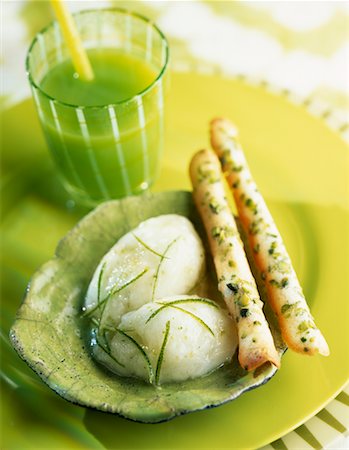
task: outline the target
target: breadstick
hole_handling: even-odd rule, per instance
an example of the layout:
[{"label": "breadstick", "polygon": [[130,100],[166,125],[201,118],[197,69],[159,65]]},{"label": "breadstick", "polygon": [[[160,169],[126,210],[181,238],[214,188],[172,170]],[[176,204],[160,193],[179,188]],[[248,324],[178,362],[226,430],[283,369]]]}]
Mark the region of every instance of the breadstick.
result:
[{"label": "breadstick", "polygon": [[207,234],[218,278],[218,287],[237,326],[239,344],[238,357],[240,365],[247,370],[252,370],[269,361],[279,368],[280,358],[275,348],[274,342],[267,322],[263,312],[263,303],[260,299],[258,291],[247,260],[235,221],[226,199],[222,182],[220,166],[218,159],[212,151],[202,150],[195,154],[190,165],[190,174],[193,186],[193,194],[195,203],[203,221]]},{"label": "breadstick", "polygon": [[242,149],[237,140],[237,130],[229,120],[217,118],[211,122],[211,145],[219,157],[229,185],[232,190],[240,219],[250,245],[256,265],[265,284],[270,304],[278,319],[283,338],[288,347],[297,352],[309,355],[319,353],[323,355],[329,355],[329,348],[322,334],[316,326],[304,296],[296,274],[279,232],[262,196],[258,191],[257,186],[252,177]]}]

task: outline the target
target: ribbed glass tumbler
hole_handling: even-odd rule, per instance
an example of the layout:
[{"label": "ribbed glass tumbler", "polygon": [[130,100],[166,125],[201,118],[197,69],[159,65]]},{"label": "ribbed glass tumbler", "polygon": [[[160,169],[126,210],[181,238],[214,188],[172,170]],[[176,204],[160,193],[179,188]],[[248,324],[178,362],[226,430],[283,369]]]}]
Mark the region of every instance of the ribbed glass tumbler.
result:
[{"label": "ribbed glass tumbler", "polygon": [[88,49],[114,49],[134,55],[152,66],[156,74],[153,82],[142,91],[124,101],[98,106],[85,106],[66,103],[45,93],[41,86],[42,81],[49,72],[58,65],[70,57],[58,24],[54,22],[36,36],[29,50],[26,63],[29,80],[42,127],[49,147],[64,185],[70,194],[78,203],[93,206],[103,201],[141,193],[152,185],[159,173],[162,153],[164,128],[164,100],[169,54],[167,41],[161,31],[149,20],[137,14],[119,9],[102,9],[81,12],[73,16],[84,46]]}]

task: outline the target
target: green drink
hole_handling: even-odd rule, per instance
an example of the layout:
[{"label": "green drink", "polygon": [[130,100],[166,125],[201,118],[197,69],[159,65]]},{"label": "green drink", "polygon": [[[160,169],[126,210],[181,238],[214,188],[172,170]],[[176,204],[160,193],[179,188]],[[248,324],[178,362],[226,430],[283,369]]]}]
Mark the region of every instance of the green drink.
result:
[{"label": "green drink", "polygon": [[48,145],[67,189],[77,201],[93,206],[102,201],[142,192],[154,182],[159,171],[163,137],[163,85],[168,56],[166,41],[158,29],[144,18],[121,10],[100,10],[81,13],[75,16],[82,40],[88,43],[88,54],[95,76],[92,81],[82,81],[76,74],[57,26],[53,24],[36,37],[29,53],[27,63],[35,101]]},{"label": "green drink", "polygon": [[[148,120],[144,128],[140,128],[138,114],[130,114],[122,132],[115,136],[112,125],[109,130],[101,127],[99,121],[92,121],[88,127],[89,145],[93,151],[95,164],[103,177],[103,183],[94,174],[94,164],[86,163],[86,142],[81,133],[80,127],[73,124],[59,134],[57,128],[44,121],[43,126],[47,140],[62,174],[76,194],[81,195],[82,191],[88,191],[91,198],[98,200],[102,194],[103,198],[115,198],[144,190],[157,175],[162,130],[159,110],[155,104],[154,111],[148,111]],[[84,106],[100,106],[122,102],[133,97],[148,87],[156,79],[156,70],[140,58],[111,49],[98,49],[87,52],[96,77],[92,81],[81,81],[76,75],[71,60],[67,60],[52,69],[42,81],[40,86],[45,93],[66,103]],[[62,157],[60,150],[63,140],[69,151],[69,159]],[[145,152],[147,160],[143,161]],[[116,148],[119,147],[119,156]]]},{"label": "green drink", "polygon": [[50,96],[60,100],[61,102],[84,106],[101,106],[121,102],[131,98],[144,90],[156,79],[157,73],[156,69],[139,57],[110,48],[88,50],[87,54],[94,71],[94,79],[91,81],[82,81],[77,74],[70,59],[69,59],[52,68],[41,82],[40,86],[44,92]]}]

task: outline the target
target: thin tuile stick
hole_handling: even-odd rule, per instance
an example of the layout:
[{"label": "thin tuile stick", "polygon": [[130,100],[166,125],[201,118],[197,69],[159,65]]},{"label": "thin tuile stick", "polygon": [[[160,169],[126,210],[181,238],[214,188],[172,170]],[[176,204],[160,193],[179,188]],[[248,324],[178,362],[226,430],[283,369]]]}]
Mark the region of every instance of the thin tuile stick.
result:
[{"label": "thin tuile stick", "polygon": [[240,219],[254,257],[255,263],[265,284],[270,305],[277,317],[283,338],[288,347],[297,352],[309,355],[319,353],[325,356],[329,355],[329,348],[321,332],[317,327],[311,314],[293,266],[280,234],[264,200],[251,174],[242,148],[238,141],[238,132],[235,126],[228,120],[224,118],[216,118],[211,123],[211,145],[219,158],[229,186],[232,191]]},{"label": "thin tuile stick", "polygon": [[263,304],[261,300],[245,254],[235,221],[226,199],[221,177],[220,165],[217,157],[212,151],[202,150],[194,155],[190,165],[190,174],[193,186],[193,195],[195,203],[205,226],[218,278],[218,287],[236,324],[239,342],[238,357],[240,365],[247,370],[253,370],[268,362],[280,367],[280,357],[276,349],[271,332],[263,312]]}]

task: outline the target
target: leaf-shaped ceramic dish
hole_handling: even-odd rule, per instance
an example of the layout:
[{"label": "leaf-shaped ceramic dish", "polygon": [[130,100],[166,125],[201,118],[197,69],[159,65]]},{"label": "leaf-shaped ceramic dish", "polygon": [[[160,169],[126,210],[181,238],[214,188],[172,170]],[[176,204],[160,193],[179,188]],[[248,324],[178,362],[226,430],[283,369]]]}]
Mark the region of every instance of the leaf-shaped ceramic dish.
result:
[{"label": "leaf-shaped ceramic dish", "polygon": [[[55,257],[49,261],[34,275],[28,288],[27,293],[10,333],[11,340],[18,353],[37,374],[55,391],[64,398],[78,404],[121,415],[132,420],[153,423],[163,421],[185,413],[219,405],[236,398],[244,392],[263,384],[273,376],[276,370],[273,366],[267,365],[250,373],[245,372],[239,365],[236,358],[229,364],[204,377],[179,383],[163,385],[159,388],[135,379],[123,378],[110,373],[94,362],[90,355],[86,325],[81,318],[81,308],[86,290],[97,265],[101,258],[120,237],[145,219],[163,214],[173,213],[183,215],[190,219],[203,239],[204,235],[189,192],[178,191],[150,194],[104,203],[84,218],[58,245]],[[275,325],[271,324],[276,341],[280,343]]]}]

